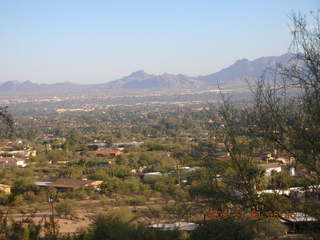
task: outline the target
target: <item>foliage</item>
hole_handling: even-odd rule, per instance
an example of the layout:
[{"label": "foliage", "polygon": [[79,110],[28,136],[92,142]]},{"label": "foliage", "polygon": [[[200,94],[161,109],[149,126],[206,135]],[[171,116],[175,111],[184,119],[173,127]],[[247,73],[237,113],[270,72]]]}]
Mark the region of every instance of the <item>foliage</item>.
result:
[{"label": "foliage", "polygon": [[286,233],[286,229],[280,222],[273,219],[264,219],[257,222],[249,219],[240,219],[228,218],[226,219],[221,219],[213,220],[206,222],[202,225],[197,230],[192,233],[191,238],[193,240],[207,239],[211,240],[266,240],[281,236]]},{"label": "foliage", "polygon": [[107,240],[105,239],[116,240],[120,239],[123,240],[141,240],[145,239],[151,240],[164,239],[162,240],[171,239],[178,239],[180,233],[174,232],[163,232],[149,229],[145,226],[136,222],[137,218],[126,211],[122,209],[121,211],[102,213],[96,215],[88,231],[86,239],[91,240]]},{"label": "foliage", "polygon": [[76,209],[77,205],[75,201],[71,200],[64,200],[60,202],[55,206],[55,208],[56,212],[59,217],[71,217],[71,218],[75,217],[76,213]]},{"label": "foliage", "polygon": [[0,136],[3,137],[8,137],[12,136],[14,127],[14,122],[11,115],[8,112],[8,107],[4,107],[0,106]]},{"label": "foliage", "polygon": [[15,196],[26,193],[26,192],[31,191],[37,191],[37,188],[33,180],[26,178],[20,178],[22,179],[17,179],[14,183],[13,187],[12,192]]}]

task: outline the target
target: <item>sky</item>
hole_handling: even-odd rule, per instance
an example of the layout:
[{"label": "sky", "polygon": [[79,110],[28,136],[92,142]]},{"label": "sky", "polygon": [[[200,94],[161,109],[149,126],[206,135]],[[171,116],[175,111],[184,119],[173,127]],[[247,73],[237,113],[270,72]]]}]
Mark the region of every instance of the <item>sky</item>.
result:
[{"label": "sky", "polygon": [[216,72],[242,58],[253,59],[264,56],[276,56],[286,53],[291,40],[289,29],[290,21],[289,16],[294,12],[306,13],[320,8],[320,0],[223,0],[75,0],[0,0],[0,82],[15,80],[23,81],[28,80],[39,83],[63,82],[67,81],[81,83],[101,83],[120,78],[138,70],[143,70],[148,73],[159,74],[165,73],[182,74],[193,76],[204,75]]}]

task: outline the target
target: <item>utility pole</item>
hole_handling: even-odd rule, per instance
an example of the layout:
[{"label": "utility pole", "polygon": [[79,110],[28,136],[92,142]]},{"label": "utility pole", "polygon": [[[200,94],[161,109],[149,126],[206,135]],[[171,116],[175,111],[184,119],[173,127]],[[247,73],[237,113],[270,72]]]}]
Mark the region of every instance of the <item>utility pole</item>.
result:
[{"label": "utility pole", "polygon": [[58,234],[56,225],[55,220],[55,214],[54,203],[56,199],[56,195],[55,197],[54,193],[51,193],[48,197],[48,202],[50,206],[51,211],[50,222],[50,234],[52,238],[52,240],[56,240],[57,238],[57,234]]}]

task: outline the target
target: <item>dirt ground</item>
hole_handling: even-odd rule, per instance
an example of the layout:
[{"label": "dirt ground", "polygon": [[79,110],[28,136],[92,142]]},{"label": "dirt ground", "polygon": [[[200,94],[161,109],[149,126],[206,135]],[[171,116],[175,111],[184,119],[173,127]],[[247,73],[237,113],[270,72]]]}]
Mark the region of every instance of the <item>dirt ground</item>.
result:
[{"label": "dirt ground", "polygon": [[89,218],[80,218],[82,219],[74,220],[62,219],[58,219],[59,228],[59,232],[64,233],[72,233],[77,232],[81,229],[87,228],[91,221]]},{"label": "dirt ground", "polygon": [[[56,216],[55,219],[59,226],[59,233],[74,233],[86,228],[91,224],[92,218],[96,213],[105,211],[109,209],[118,209],[124,207],[128,208],[132,210],[132,212],[141,211],[148,211],[148,206],[158,206],[165,205],[166,202],[159,198],[150,198],[148,202],[144,205],[140,206],[132,206],[128,205],[116,206],[110,203],[104,205],[100,203],[100,200],[86,200],[78,201],[78,209],[73,219],[61,218]],[[48,208],[47,210],[35,213],[32,218],[36,223],[43,222],[45,218],[47,221],[50,219],[51,213]],[[14,213],[9,215],[14,218],[12,219],[19,220],[24,219],[31,215]]]}]

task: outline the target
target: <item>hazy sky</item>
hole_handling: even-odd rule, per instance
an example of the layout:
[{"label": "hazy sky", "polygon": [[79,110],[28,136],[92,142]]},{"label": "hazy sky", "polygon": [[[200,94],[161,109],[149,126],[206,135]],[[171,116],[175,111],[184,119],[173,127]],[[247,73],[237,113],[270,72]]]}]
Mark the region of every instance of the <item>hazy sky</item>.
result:
[{"label": "hazy sky", "polygon": [[305,13],[320,8],[320,0],[207,0],[90,0],[0,0],[0,82],[11,80],[30,80],[36,82],[58,82],[69,81],[83,83],[91,83],[104,82],[118,78],[137,70],[142,69],[149,73],[181,73],[193,76],[202,75],[215,72],[241,58],[252,59],[263,56],[281,55],[287,51],[291,38],[288,28],[290,14],[294,11]]}]

